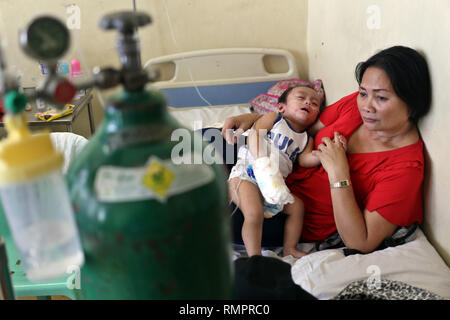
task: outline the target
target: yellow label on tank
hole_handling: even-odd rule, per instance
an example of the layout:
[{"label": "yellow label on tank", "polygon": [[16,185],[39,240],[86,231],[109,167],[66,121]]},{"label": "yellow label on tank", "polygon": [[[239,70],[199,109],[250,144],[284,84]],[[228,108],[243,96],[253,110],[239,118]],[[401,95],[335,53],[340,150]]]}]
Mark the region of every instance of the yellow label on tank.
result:
[{"label": "yellow label on tank", "polygon": [[175,177],[174,173],[168,169],[161,163],[158,161],[153,161],[147,170],[143,178],[143,184],[150,189],[159,195],[164,197],[168,192],[173,181]]}]

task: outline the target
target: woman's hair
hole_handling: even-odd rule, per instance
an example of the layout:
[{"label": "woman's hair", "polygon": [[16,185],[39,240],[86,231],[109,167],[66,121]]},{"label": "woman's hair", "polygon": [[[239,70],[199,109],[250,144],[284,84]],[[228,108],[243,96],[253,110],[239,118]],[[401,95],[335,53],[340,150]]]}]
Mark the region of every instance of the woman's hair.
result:
[{"label": "woman's hair", "polygon": [[381,51],[371,57],[366,61],[358,64],[355,70],[356,80],[360,86],[364,74],[368,67],[376,67],[381,69],[386,73],[390,80],[393,88],[398,97],[404,101],[410,110],[409,120],[417,125],[418,120],[429,111],[431,104],[431,83],[428,66],[424,57],[415,50],[404,46],[394,46]]}]

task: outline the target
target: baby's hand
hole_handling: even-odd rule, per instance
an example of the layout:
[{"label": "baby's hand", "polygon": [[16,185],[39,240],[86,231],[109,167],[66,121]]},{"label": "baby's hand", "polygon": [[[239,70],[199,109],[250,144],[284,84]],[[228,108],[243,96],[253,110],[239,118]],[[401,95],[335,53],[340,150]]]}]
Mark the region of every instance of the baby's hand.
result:
[{"label": "baby's hand", "polygon": [[[334,133],[334,138],[333,140],[335,144],[339,142],[340,142],[345,151],[347,151],[347,140],[343,135],[336,131]],[[320,151],[322,150],[317,150]]]},{"label": "baby's hand", "polygon": [[347,150],[347,140],[343,135],[339,134],[339,141],[343,147],[346,152]]}]

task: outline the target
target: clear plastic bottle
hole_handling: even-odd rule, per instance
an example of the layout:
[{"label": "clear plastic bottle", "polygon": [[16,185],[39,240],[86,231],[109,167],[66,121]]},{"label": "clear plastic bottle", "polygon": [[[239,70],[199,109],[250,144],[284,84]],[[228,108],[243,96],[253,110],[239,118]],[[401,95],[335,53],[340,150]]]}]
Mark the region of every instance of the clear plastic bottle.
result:
[{"label": "clear plastic bottle", "polygon": [[63,162],[62,155],[54,149],[48,132],[31,135],[26,126],[26,119],[22,112],[14,115],[6,114],[5,121],[9,136],[0,143],[0,196],[10,230],[19,252],[27,278],[31,281],[36,281],[54,278],[64,275],[69,267],[74,265],[80,267],[84,261],[84,257],[65,182],[60,169]]}]

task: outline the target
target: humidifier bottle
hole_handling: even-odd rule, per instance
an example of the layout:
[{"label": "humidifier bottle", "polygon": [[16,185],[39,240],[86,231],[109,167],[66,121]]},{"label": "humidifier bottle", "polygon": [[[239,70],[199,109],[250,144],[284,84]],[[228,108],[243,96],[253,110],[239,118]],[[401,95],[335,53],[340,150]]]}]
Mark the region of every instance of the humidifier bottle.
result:
[{"label": "humidifier bottle", "polygon": [[7,111],[4,120],[8,135],[0,144],[0,196],[9,227],[19,253],[26,276],[31,281],[36,281],[54,278],[64,275],[69,267],[83,265],[84,257],[65,182],[60,169],[63,162],[63,157],[52,145],[49,133],[45,132],[31,134],[27,127],[26,117],[23,111],[27,100],[17,92],[9,92],[5,98],[5,106]]}]

